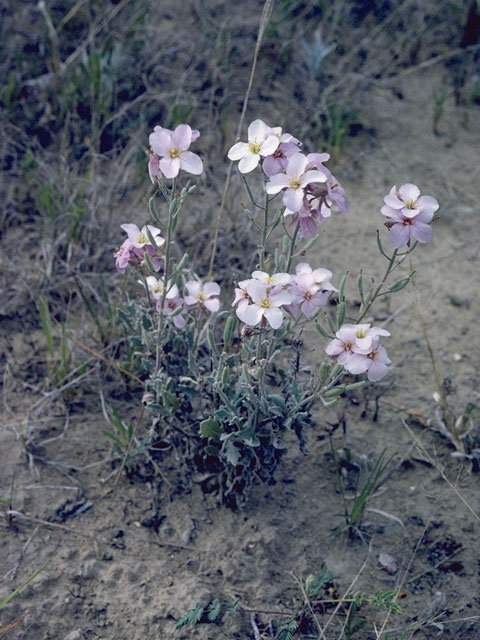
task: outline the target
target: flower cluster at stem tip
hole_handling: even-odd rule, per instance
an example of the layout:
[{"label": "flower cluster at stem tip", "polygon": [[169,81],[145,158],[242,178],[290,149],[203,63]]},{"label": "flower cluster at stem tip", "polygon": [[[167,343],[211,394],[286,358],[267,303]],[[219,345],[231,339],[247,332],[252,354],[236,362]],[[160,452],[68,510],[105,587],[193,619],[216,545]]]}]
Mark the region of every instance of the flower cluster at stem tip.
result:
[{"label": "flower cluster at stem tip", "polygon": [[[247,174],[257,168],[261,170],[267,202],[280,194],[282,202],[279,216],[291,217],[291,223],[295,228],[292,247],[295,247],[296,235],[317,237],[319,225],[329,218],[333,207],[346,214],[349,208],[343,186],[323,164],[331,157],[326,153],[302,153],[302,143],[292,135],[257,119],[248,126],[247,142],[236,142],[228,152],[228,159],[238,162],[239,173]],[[203,282],[194,274],[171,270],[168,263],[168,241],[162,235],[163,231],[152,225],[146,225],[141,229],[134,223],[120,225],[128,236],[115,254],[117,271],[124,273],[130,264],[143,276],[139,281],[146,291],[151,305],[162,316],[169,319],[178,330],[186,327],[191,309],[197,309],[197,313],[215,314],[220,308],[220,286],[214,282]],[[260,267],[252,273],[250,278],[238,281],[232,306],[238,319],[248,327],[278,330],[282,325],[287,314],[293,323],[314,319],[327,304],[331,293],[339,291],[332,285],[332,272],[322,267],[312,267],[306,261],[296,265],[295,273],[282,272],[268,273],[261,259]],[[379,339],[390,336],[390,332],[369,323],[339,324],[334,338],[332,330],[325,352],[346,370],[355,375],[365,373],[370,381],[381,380],[391,362]],[[392,248],[410,247],[411,239],[426,244],[432,237],[431,221],[439,205],[435,198],[421,195],[417,185],[407,183],[398,188],[394,186],[385,198],[381,212],[387,219],[388,239]],[[203,163],[199,156],[188,150],[201,134],[184,123],[171,130],[156,125],[149,137],[150,151],[148,170],[151,181],[162,186],[163,180],[177,179],[181,171],[197,176],[203,172]],[[153,273],[161,270],[163,264],[164,278],[157,278]],[[394,267],[396,251],[390,260],[389,273]],[[171,198],[177,197],[172,186]]]},{"label": "flower cluster at stem tip", "polygon": [[396,249],[409,246],[412,238],[422,244],[429,242],[432,238],[432,230],[430,224],[439,206],[438,200],[430,196],[421,196],[419,187],[414,184],[408,183],[403,185],[397,190],[396,186],[392,187],[391,191],[384,199],[384,205],[381,209],[381,213],[388,218],[385,224],[389,229],[388,237],[390,245]]}]

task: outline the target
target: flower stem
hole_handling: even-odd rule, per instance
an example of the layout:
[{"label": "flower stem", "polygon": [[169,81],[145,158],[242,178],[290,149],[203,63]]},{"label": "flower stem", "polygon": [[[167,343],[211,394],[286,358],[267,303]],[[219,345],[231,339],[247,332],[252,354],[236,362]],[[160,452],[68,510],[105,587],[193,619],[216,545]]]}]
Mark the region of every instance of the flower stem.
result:
[{"label": "flower stem", "polygon": [[172,211],[171,203],[175,197],[176,179],[174,177],[169,197],[165,196],[169,206],[169,213],[166,240],[166,246],[164,264],[164,280],[162,296],[160,302],[160,308],[157,331],[156,350],[155,377],[157,376],[160,366],[161,344],[161,337],[163,332],[164,318],[164,307],[167,295],[171,257],[170,252],[174,227],[174,219],[177,214],[178,216],[178,211]]},{"label": "flower stem", "polygon": [[396,259],[398,251],[399,250],[395,249],[390,259],[387,268],[383,277],[380,283],[376,288],[365,306],[362,303],[361,312],[356,321],[357,324],[361,322],[361,321],[365,316],[375,300],[377,298],[385,284],[387,279],[390,274],[396,267],[399,263],[395,264]]},{"label": "flower stem", "polygon": [[290,242],[290,246],[286,268],[286,272],[288,273],[291,267],[291,265],[293,258],[295,248],[298,235],[300,228],[300,222],[297,222],[293,235]]}]

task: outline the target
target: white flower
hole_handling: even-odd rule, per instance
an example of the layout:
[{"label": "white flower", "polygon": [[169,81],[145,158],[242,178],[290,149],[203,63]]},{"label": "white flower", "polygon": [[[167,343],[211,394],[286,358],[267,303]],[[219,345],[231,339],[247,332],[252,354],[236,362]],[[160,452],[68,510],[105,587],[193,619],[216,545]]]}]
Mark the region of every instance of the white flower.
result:
[{"label": "white flower", "polygon": [[[164,283],[163,279],[158,279],[153,276],[148,276],[146,279],[148,289],[152,296],[155,300],[159,300],[162,298],[164,290]],[[169,281],[166,295],[166,299],[176,298],[180,294],[177,286]],[[141,281],[138,281],[142,284],[145,284]]]},{"label": "white flower", "polygon": [[289,283],[291,279],[290,275],[286,273],[276,273],[271,276],[267,273],[262,271],[254,271],[252,274],[252,278],[261,282],[271,287],[279,285],[285,285]]},{"label": "white flower", "polygon": [[280,288],[278,291],[276,286],[274,290],[269,292],[269,288],[267,284],[258,280],[250,280],[247,285],[247,291],[253,303],[237,308],[236,312],[237,316],[241,321],[250,326],[255,326],[260,323],[264,315],[272,329],[278,329],[282,324],[284,317],[283,312],[279,307],[292,303],[292,296],[286,291]]},{"label": "white flower", "polygon": [[129,223],[127,224],[122,224],[121,227],[128,235],[128,239],[135,248],[142,248],[146,245],[151,244],[147,234],[147,228],[158,247],[160,247],[165,243],[165,239],[161,237],[161,230],[150,225],[146,225],[140,230],[137,225]]},{"label": "white flower", "polygon": [[279,145],[279,139],[275,134],[271,135],[271,130],[262,120],[258,119],[250,124],[248,128],[248,143],[243,142],[239,142],[232,146],[228,153],[229,160],[240,160],[238,167],[240,172],[244,174],[250,172],[258,166],[261,158],[273,154]]},{"label": "white flower", "polygon": [[184,300],[187,305],[194,305],[198,303],[206,307],[209,311],[214,312],[218,311],[220,304],[218,298],[214,297],[220,295],[220,286],[214,282],[208,282],[204,284],[202,282],[194,280],[187,282],[185,286],[187,287],[189,295],[185,296]]}]

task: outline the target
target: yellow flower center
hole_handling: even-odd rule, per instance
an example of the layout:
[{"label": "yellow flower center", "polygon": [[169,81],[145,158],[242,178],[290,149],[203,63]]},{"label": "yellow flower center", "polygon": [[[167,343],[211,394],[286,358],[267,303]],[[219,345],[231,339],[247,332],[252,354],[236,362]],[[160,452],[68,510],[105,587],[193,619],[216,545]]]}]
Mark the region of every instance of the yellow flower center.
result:
[{"label": "yellow flower center", "polygon": [[137,238],[137,243],[142,244],[147,244],[149,241],[147,236],[142,231]]},{"label": "yellow flower center", "polygon": [[271,303],[268,297],[263,300],[262,301],[260,306],[262,307],[260,308],[268,309],[271,307]]},{"label": "yellow flower center", "polygon": [[289,183],[289,187],[290,187],[295,190],[299,189],[301,187],[301,183],[299,182],[298,178],[293,178]]},{"label": "yellow flower center", "polygon": [[366,329],[362,328],[356,332],[357,339],[358,338],[365,338],[366,336]]},{"label": "yellow flower center", "polygon": [[411,209],[416,209],[416,205],[414,201],[412,199],[405,201],[405,204],[407,208],[413,210]]},{"label": "yellow flower center", "polygon": [[201,301],[203,302],[206,298],[205,294],[203,293],[205,292],[199,292],[197,297],[199,301]]},{"label": "yellow flower center", "polygon": [[254,142],[249,144],[249,148],[252,154],[259,154],[261,146],[258,142]]},{"label": "yellow flower center", "polygon": [[163,291],[163,286],[159,283],[158,283],[153,286],[152,291],[155,293],[162,293]]},{"label": "yellow flower center", "polygon": [[177,148],[174,147],[169,150],[169,157],[172,159],[179,158],[181,155],[181,151]]}]

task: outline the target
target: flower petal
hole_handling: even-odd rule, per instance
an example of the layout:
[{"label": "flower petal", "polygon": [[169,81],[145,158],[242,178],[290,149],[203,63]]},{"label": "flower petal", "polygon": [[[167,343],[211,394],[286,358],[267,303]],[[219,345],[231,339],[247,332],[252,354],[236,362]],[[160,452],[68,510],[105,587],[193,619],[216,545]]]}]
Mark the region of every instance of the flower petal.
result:
[{"label": "flower petal", "polygon": [[388,238],[389,242],[392,247],[397,249],[407,245],[410,239],[410,232],[411,226],[406,226],[399,223],[395,223],[389,231]]},{"label": "flower petal", "polygon": [[152,149],[155,154],[161,157],[167,156],[172,144],[171,136],[167,131],[163,130],[159,131],[155,131],[149,135],[149,143]]},{"label": "flower petal", "polygon": [[189,147],[191,143],[192,139],[192,131],[189,125],[183,124],[177,126],[171,136],[174,146],[182,151],[186,151]]},{"label": "flower petal", "polygon": [[265,187],[266,193],[271,195],[276,194],[280,191],[288,186],[290,181],[288,176],[282,173],[275,175],[271,177],[270,182],[267,183]]},{"label": "flower petal", "polygon": [[300,188],[296,189],[290,188],[285,191],[283,198],[283,202],[287,208],[294,212],[298,211],[303,205],[304,190]]},{"label": "flower petal", "polygon": [[203,302],[204,306],[210,311],[213,312],[217,312],[219,309],[220,305],[220,301],[216,298],[211,298],[204,301]]},{"label": "flower petal", "polygon": [[[251,143],[257,142],[258,143],[262,143],[267,136],[268,132],[268,128],[266,124],[260,119],[256,119],[249,125],[248,130],[248,141]],[[278,144],[278,138],[277,140],[277,146]]]},{"label": "flower petal", "polygon": [[248,153],[241,158],[238,167],[239,171],[243,174],[248,173],[255,169],[258,165],[260,158],[259,154],[254,154],[249,151]]},{"label": "flower petal", "polygon": [[423,244],[428,242],[432,239],[432,235],[433,235],[431,226],[417,220],[413,226],[412,224],[411,231],[411,235],[419,242]]},{"label": "flower petal", "polygon": [[430,196],[421,196],[417,202],[417,207],[423,212],[427,212],[432,214],[439,209],[439,205],[438,201],[434,198]]},{"label": "flower petal", "polygon": [[237,308],[236,313],[237,317],[243,322],[249,326],[256,326],[261,320],[263,316],[263,309],[258,305],[255,304],[251,305],[247,305]]},{"label": "flower petal", "polygon": [[208,282],[204,284],[203,289],[204,294],[208,297],[221,294],[220,293],[220,286],[215,282]]},{"label": "flower petal", "polygon": [[271,307],[266,310],[264,314],[268,321],[270,325],[273,329],[278,329],[281,325],[283,321],[284,317],[283,313],[280,309],[275,307]]},{"label": "flower petal", "polygon": [[274,135],[268,137],[265,141],[261,143],[259,152],[261,156],[269,156],[275,152],[279,145],[279,139]]},{"label": "flower petal", "polygon": [[386,364],[380,359],[372,360],[371,359],[371,363],[368,369],[368,380],[372,382],[378,381],[386,375],[388,371]]},{"label": "flower petal", "polygon": [[406,183],[399,188],[398,192],[401,199],[405,202],[411,201],[411,202],[415,203],[420,196],[420,190],[417,185],[410,183]]},{"label": "flower petal", "polygon": [[302,177],[301,182],[301,186],[304,187],[310,183],[322,183],[327,181],[327,176],[323,172],[314,170],[310,170],[305,173]]},{"label": "flower petal", "polygon": [[196,175],[200,175],[203,170],[203,163],[199,156],[192,152],[188,151],[184,151],[181,155],[180,160],[180,168],[185,171],[191,174]]},{"label": "flower petal", "polygon": [[290,156],[288,163],[286,172],[289,177],[293,178],[297,177],[302,176],[308,163],[308,159],[304,154],[300,153],[295,153]]},{"label": "flower petal", "polygon": [[180,158],[173,158],[165,157],[160,159],[159,165],[161,170],[167,179],[171,179],[176,177],[180,170]]},{"label": "flower petal", "polygon": [[140,234],[140,230],[137,225],[130,223],[126,224],[124,224],[120,225],[122,229],[126,232],[130,241],[135,244],[137,239]]},{"label": "flower petal", "polygon": [[228,153],[228,158],[233,161],[239,160],[245,156],[249,151],[249,145],[244,142],[238,142],[231,147]]}]

